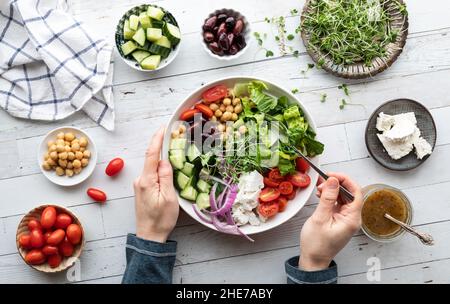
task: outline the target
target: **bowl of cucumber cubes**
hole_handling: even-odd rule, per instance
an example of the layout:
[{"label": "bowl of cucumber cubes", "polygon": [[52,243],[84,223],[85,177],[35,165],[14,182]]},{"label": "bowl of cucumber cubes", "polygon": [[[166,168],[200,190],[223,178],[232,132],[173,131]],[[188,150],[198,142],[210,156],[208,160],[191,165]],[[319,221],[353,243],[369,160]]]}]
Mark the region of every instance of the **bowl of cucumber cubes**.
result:
[{"label": "bowl of cucumber cubes", "polygon": [[145,4],[133,8],[127,11],[120,20],[116,30],[115,40],[117,49],[125,63],[136,70],[145,71],[153,71],[161,69],[171,63],[178,53],[181,36],[178,24],[172,14],[161,7],[154,5],[149,5]]}]

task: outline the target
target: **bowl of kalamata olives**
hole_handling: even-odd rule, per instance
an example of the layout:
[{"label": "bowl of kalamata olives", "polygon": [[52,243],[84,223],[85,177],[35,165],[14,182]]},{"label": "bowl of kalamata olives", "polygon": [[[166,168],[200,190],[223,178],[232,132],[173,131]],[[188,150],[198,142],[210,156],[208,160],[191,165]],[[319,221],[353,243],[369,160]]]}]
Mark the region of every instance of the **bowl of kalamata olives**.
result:
[{"label": "bowl of kalamata olives", "polygon": [[221,60],[228,60],[235,59],[243,54],[248,47],[247,43],[250,42],[250,27],[245,17],[240,13],[231,9],[220,9],[210,14],[205,20],[202,29],[202,37],[205,49],[211,56]]}]

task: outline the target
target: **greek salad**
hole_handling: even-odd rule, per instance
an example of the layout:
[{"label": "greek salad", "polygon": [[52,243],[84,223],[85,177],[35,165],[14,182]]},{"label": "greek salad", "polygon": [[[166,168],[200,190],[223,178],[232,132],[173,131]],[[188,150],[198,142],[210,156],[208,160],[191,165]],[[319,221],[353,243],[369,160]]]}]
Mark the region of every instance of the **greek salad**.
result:
[{"label": "greek salad", "polygon": [[297,156],[291,147],[296,146],[309,158],[323,153],[324,145],[315,139],[316,135],[299,106],[291,102],[287,96],[276,97],[271,94],[267,85],[260,81],[252,81],[248,83],[237,83],[231,88],[224,85],[218,85],[203,92],[200,101],[191,108],[182,112],[179,121],[172,126],[168,157],[174,169],[174,181],[181,197],[192,202],[194,211],[201,220],[214,226],[218,230],[225,233],[240,235],[252,240],[239,229],[245,225],[259,225],[279,213],[284,211],[289,201],[295,197],[297,192],[309,186],[311,181],[308,173],[309,167],[307,162]]}]

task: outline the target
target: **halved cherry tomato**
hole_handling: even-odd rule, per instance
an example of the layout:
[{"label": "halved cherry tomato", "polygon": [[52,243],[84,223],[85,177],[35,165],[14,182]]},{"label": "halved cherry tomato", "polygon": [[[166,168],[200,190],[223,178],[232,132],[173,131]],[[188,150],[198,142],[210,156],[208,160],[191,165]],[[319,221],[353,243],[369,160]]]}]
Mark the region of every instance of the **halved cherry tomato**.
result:
[{"label": "halved cherry tomato", "polygon": [[48,257],[47,262],[51,268],[55,268],[59,266],[61,262],[62,258],[61,257],[58,253],[55,254]]},{"label": "halved cherry tomato", "polygon": [[266,218],[272,217],[273,216],[277,214],[279,210],[279,206],[277,201],[274,201],[269,203],[263,204],[259,204],[257,210],[260,215]]},{"label": "halved cherry tomato", "polygon": [[277,199],[280,195],[280,193],[278,189],[268,187],[270,188],[264,188],[261,192],[259,198],[261,202],[265,203],[273,201]]},{"label": "halved cherry tomato", "polygon": [[212,110],[206,105],[202,103],[199,103],[195,105],[195,109],[199,110],[200,112],[208,118],[210,118],[215,115],[214,114]]},{"label": "halved cherry tomato", "polygon": [[218,85],[216,86],[211,88],[202,93],[202,97],[203,101],[207,104],[208,104],[219,101],[221,99],[225,98],[228,94],[228,88],[224,85]]},{"label": "halved cherry tomato", "polygon": [[27,225],[28,227],[29,232],[30,231],[35,230],[35,229],[42,230],[42,226],[41,226],[40,222],[35,219],[31,219],[31,221],[30,219]]},{"label": "halved cherry tomato", "polygon": [[290,175],[288,179],[293,185],[297,187],[304,188],[308,187],[311,181],[310,177],[307,174],[299,172],[297,172],[295,173]]},{"label": "halved cherry tomato", "polygon": [[19,238],[19,243],[20,247],[25,248],[23,249],[28,249],[32,248],[30,241],[31,240],[31,236],[28,234],[22,234]]},{"label": "halved cherry tomato", "polygon": [[278,212],[283,212],[286,208],[288,201],[285,197],[281,196],[278,199],[278,204],[279,208]]},{"label": "halved cherry tomato", "polygon": [[37,265],[42,264],[46,261],[46,257],[42,252],[41,250],[37,249],[33,249],[26,254],[25,259],[26,263],[33,265]]},{"label": "halved cherry tomato", "polygon": [[310,165],[309,164],[304,158],[300,157],[299,157],[295,160],[296,162],[296,167],[297,171],[299,171],[303,173],[306,173],[309,169]]},{"label": "halved cherry tomato", "polygon": [[263,182],[264,180],[264,185],[267,187],[277,188],[278,187],[280,183],[276,181],[272,180],[269,178],[268,177],[264,177]]},{"label": "halved cherry tomato", "polygon": [[41,215],[40,223],[43,229],[50,229],[55,223],[57,215],[57,212],[55,208],[51,206],[47,206],[43,211]]},{"label": "halved cherry tomato", "polygon": [[118,174],[123,168],[124,167],[124,163],[123,159],[119,158],[114,158],[114,159],[110,161],[105,170],[105,173],[109,176],[114,176]]},{"label": "halved cherry tomato", "polygon": [[278,189],[282,195],[288,195],[292,193],[294,188],[292,184],[288,181],[284,181],[279,184]]},{"label": "halved cherry tomato", "polygon": [[32,248],[41,248],[45,243],[44,236],[41,230],[37,229],[35,229],[30,232],[30,244]]},{"label": "halved cherry tomato", "polygon": [[291,200],[295,198],[296,194],[296,189],[294,189],[291,194],[282,196],[284,197],[288,200]]},{"label": "halved cherry tomato", "polygon": [[66,230],[67,238],[71,244],[75,245],[81,242],[82,232],[80,226],[76,224],[72,224],[68,226]]},{"label": "halved cherry tomato", "polygon": [[285,180],[285,179],[281,174],[278,168],[274,168],[269,172],[269,176],[268,176],[271,180],[280,182]]},{"label": "halved cherry tomato", "polygon": [[55,246],[57,245],[61,242],[62,242],[65,236],[66,232],[62,229],[58,229],[54,231],[53,231],[49,237],[48,236],[47,243],[49,245]]},{"label": "halved cherry tomato", "polygon": [[180,115],[180,120],[187,121],[191,120],[194,116],[195,114],[200,113],[200,111],[196,109],[190,109],[183,111]]},{"label": "halved cherry tomato", "polygon": [[63,213],[57,215],[56,221],[54,226],[58,229],[66,229],[72,222],[72,218],[70,215]]},{"label": "halved cherry tomato", "polygon": [[89,196],[94,200],[98,202],[104,202],[108,199],[107,198],[106,194],[102,191],[98,189],[93,188],[89,188],[87,191],[88,196]]},{"label": "halved cherry tomato", "polygon": [[60,254],[64,256],[64,257],[68,257],[72,256],[74,249],[73,245],[68,241],[67,237],[58,245]]},{"label": "halved cherry tomato", "polygon": [[58,254],[59,250],[58,251],[58,247],[54,246],[46,245],[42,248],[42,251],[46,256]]}]

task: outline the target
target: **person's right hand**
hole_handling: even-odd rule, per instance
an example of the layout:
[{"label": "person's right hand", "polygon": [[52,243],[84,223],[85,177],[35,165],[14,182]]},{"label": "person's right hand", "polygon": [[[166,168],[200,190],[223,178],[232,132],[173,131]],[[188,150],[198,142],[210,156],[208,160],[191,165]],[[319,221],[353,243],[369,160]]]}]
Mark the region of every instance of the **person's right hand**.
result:
[{"label": "person's right hand", "polygon": [[[349,241],[354,234],[360,229],[361,223],[361,212],[363,200],[361,190],[358,184],[345,175],[338,173],[329,173],[330,178],[326,181],[322,181],[318,188],[317,196],[321,197],[319,203],[315,211],[303,226],[300,237],[300,251],[299,268],[308,271],[313,271],[326,269],[337,254]],[[337,203],[339,195],[339,185],[341,184],[355,196],[354,201],[343,204]]]}]

